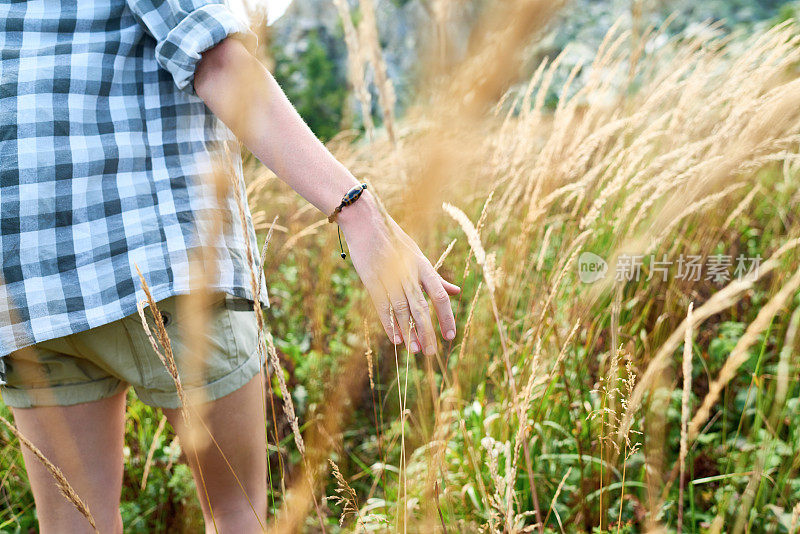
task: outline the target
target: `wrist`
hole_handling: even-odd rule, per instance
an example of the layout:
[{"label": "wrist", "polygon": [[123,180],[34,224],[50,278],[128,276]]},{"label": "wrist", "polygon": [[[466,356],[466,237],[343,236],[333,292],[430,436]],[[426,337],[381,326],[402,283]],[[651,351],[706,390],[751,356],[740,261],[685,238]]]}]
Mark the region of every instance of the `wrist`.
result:
[{"label": "wrist", "polygon": [[378,222],[382,220],[381,214],[376,201],[369,189],[363,191],[361,195],[353,204],[343,207],[342,211],[338,214],[336,220],[343,232],[347,233],[349,228],[369,226],[373,226]]}]

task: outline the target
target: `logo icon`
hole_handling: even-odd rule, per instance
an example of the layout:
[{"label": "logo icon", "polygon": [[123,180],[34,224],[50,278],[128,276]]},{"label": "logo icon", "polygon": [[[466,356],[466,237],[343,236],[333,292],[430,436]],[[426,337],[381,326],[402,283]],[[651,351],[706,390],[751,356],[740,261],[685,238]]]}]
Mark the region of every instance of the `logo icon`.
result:
[{"label": "logo icon", "polygon": [[584,283],[592,283],[605,277],[608,271],[608,264],[602,257],[590,252],[582,252],[578,259],[579,278]]}]

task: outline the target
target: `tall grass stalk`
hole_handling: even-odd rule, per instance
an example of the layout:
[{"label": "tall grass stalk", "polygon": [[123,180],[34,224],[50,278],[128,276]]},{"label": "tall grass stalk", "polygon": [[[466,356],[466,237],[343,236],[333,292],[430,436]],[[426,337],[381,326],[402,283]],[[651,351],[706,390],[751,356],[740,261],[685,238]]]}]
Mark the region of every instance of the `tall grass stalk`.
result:
[{"label": "tall grass stalk", "polygon": [[[329,147],[374,189],[426,252],[446,250],[435,265],[448,280],[456,270],[463,289],[456,312],[461,338],[424,366],[383,340],[375,322],[359,335],[371,307],[350,273],[326,253],[334,244],[318,215],[296,203],[268,173],[248,167],[250,200],[276,199],[266,205],[284,220],[258,270],[255,250],[248,250],[253,295],[262,289],[262,271],[279,286],[268,330],[258,304],[261,355],[270,363],[299,458],[296,475],[280,453],[282,503],[267,527],[276,532],[298,532],[314,514],[319,529],[334,528],[339,516],[316,503],[327,480],[327,495],[349,486],[343,529],[382,528],[406,532],[502,532],[618,530],[659,531],[696,529],[707,516],[709,531],[753,527],[756,514],[770,529],[796,531],[798,508],[792,509],[796,462],[774,460],[800,453],[784,435],[797,418],[786,407],[797,401],[792,356],[800,314],[782,311],[796,306],[800,236],[797,148],[800,138],[800,39],[794,21],[743,37],[727,35],[719,24],[671,36],[666,27],[648,28],[617,20],[591,60],[575,63],[571,48],[530,65],[530,43],[561,3],[511,0],[492,5],[472,30],[468,53],[425,75],[419,98],[402,117],[390,119],[388,77],[380,84],[381,109],[391,134],[361,145],[342,135]],[[761,257],[757,271],[718,279],[677,277],[674,265],[663,278],[655,269],[657,261],[692,255],[705,262],[719,254]],[[354,77],[381,52],[370,1],[364,0],[365,16],[358,30],[340,1]],[[331,365],[320,391],[307,389],[311,402],[294,406],[286,357],[302,363],[298,378],[314,385],[318,365]],[[607,274],[590,283],[580,278],[584,252],[594,253],[609,265]],[[749,388],[757,395],[741,409],[737,395],[748,394],[742,374],[759,342],[760,354]],[[614,267],[630,256],[640,257],[641,276],[626,277]],[[333,450],[347,452],[354,462],[337,462],[341,480],[326,475]],[[269,429],[264,399],[265,432],[280,447],[275,406]],[[171,366],[158,326],[150,338]],[[721,449],[732,457],[730,471],[719,472]],[[319,278],[334,280],[334,292],[316,290]],[[448,1],[437,16],[442,22],[455,12]],[[741,512],[727,506],[731,495],[740,495]],[[274,215],[259,215],[261,230]],[[738,417],[740,433],[727,431]],[[295,350],[283,359],[277,347]],[[750,409],[761,410],[748,426]],[[348,427],[351,414],[362,427]],[[286,313],[296,302],[303,312]],[[311,339],[307,351],[297,339]]]}]

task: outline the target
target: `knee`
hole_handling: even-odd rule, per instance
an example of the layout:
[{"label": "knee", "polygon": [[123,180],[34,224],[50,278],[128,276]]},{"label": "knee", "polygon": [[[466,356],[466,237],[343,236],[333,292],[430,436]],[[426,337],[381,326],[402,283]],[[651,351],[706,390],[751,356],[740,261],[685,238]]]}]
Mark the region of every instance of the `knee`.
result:
[{"label": "knee", "polygon": [[[94,533],[95,531],[88,519],[70,503],[65,501],[64,505],[59,504],[54,506],[37,506],[37,514],[39,521],[40,534],[59,534],[65,532],[76,533]],[[103,533],[118,534],[123,534],[123,523],[118,505],[111,509],[104,509],[96,507],[89,510],[96,526],[96,530]]]},{"label": "knee", "polygon": [[205,517],[206,533],[227,534],[251,534],[262,533],[266,531],[266,501],[263,507],[255,501],[252,501],[252,506],[243,497],[240,501],[213,509],[213,517]]},{"label": "knee", "polygon": [[264,532],[266,525],[267,499],[266,483],[262,484],[248,484],[245,479],[241,480],[245,488],[246,496],[241,487],[232,488],[224,492],[217,492],[211,499],[212,510],[210,514],[204,505],[204,513],[207,532],[213,532],[217,531],[221,534],[232,533],[238,534],[259,533]]}]

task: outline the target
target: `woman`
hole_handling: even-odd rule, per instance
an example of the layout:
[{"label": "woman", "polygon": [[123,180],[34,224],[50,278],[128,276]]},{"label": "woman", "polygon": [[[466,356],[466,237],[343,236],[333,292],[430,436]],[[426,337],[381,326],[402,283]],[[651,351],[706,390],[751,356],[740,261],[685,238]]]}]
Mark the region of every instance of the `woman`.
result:
[{"label": "woman", "polygon": [[[90,509],[100,532],[122,532],[119,504],[122,477],[125,392],[131,384],[142,401],[162,409],[184,443],[192,442],[179,411],[181,403],[171,378],[148,341],[136,305],[145,298],[137,267],[159,305],[187,393],[200,393],[205,402],[200,416],[226,457],[210,445],[187,455],[198,483],[208,532],[261,532],[250,502],[263,520],[267,505],[266,466],[255,317],[248,299],[268,305],[265,288],[255,295],[249,277],[257,259],[248,262],[247,247],[255,251],[256,242],[249,211],[241,228],[235,196],[246,199],[242,184],[221,201],[230,216],[221,241],[201,243],[200,223],[213,217],[217,198],[202,177],[211,170],[215,149],[237,136],[253,154],[326,216],[336,214],[356,269],[372,297],[387,335],[413,352],[435,353],[436,339],[423,291],[431,298],[445,339],[455,338],[455,323],[448,298],[460,289],[441,278],[411,239],[390,219],[382,217],[369,189],[349,205],[341,198],[360,183],[324,147],[303,122],[268,71],[254,58],[255,35],[219,0],[34,0],[0,3],[0,248],[2,256],[0,303],[0,363],[5,363],[2,392],[20,430],[61,470]],[[190,263],[201,245],[209,246],[217,258],[209,288],[218,293],[205,342],[210,351],[198,371],[181,352],[187,311],[175,305],[176,296],[190,292]],[[91,531],[88,523],[58,491],[50,475],[27,450],[23,452],[43,533]],[[234,160],[235,173],[241,174],[241,161]],[[407,330],[412,317],[417,331]],[[243,486],[233,478],[227,461]]]}]

